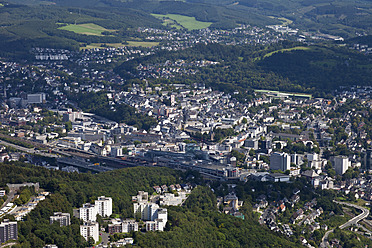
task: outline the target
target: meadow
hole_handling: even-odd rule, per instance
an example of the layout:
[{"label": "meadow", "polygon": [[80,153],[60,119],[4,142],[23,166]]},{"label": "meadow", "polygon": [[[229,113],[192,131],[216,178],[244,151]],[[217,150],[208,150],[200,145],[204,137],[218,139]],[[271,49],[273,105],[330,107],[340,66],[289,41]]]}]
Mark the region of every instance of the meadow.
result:
[{"label": "meadow", "polygon": [[109,30],[102,27],[93,23],[86,23],[84,24],[69,24],[65,26],[60,27],[59,29],[64,30],[71,31],[79,34],[94,35],[99,36],[103,36],[102,32],[106,32],[104,31],[111,32],[116,30]]},{"label": "meadow", "polygon": [[[172,20],[176,22],[176,24],[172,24],[172,25],[177,26],[177,24],[181,26],[186,29],[191,30],[195,30],[207,28],[214,23],[210,22],[204,22],[198,21],[194,18],[196,17],[191,17],[182,15],[172,14],[163,15],[157,14],[152,14],[153,16],[158,18],[161,19],[165,18],[166,19],[164,22],[169,22],[169,20]],[[168,21],[165,21],[167,20],[168,18]]]}]

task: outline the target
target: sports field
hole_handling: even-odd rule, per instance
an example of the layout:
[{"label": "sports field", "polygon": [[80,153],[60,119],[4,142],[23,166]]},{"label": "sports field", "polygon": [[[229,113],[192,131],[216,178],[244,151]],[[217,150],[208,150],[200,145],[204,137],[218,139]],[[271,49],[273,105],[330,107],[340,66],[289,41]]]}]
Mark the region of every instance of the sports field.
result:
[{"label": "sports field", "polygon": [[93,23],[88,23],[84,24],[69,24],[65,26],[60,27],[59,29],[64,30],[71,31],[76,33],[90,35],[103,36],[102,33],[102,32],[107,31],[116,31],[114,30],[109,30],[102,27]]},{"label": "sports field", "polygon": [[196,17],[191,17],[182,15],[172,14],[163,15],[155,14],[151,14],[154,16],[160,19],[161,19],[165,18],[164,22],[166,23],[167,21],[165,20],[172,20],[176,22],[178,24],[172,24],[175,26],[179,25],[189,30],[195,30],[207,28],[213,23],[211,22],[204,22],[198,21],[194,18]]}]

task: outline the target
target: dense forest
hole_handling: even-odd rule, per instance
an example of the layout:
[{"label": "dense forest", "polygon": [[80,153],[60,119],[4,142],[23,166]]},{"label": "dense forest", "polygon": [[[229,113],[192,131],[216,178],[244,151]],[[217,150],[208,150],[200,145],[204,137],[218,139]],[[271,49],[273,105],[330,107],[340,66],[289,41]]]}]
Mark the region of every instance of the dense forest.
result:
[{"label": "dense forest", "polygon": [[162,53],[125,62],[115,69],[122,77],[129,79],[138,76],[137,65],[159,64],[180,59],[187,61],[204,60],[219,62],[219,64],[207,67],[197,68],[198,72],[194,75],[178,76],[171,80],[189,83],[203,82],[208,86],[221,91],[230,92],[237,91],[242,94],[248,93],[250,89],[267,89],[291,92],[302,92],[311,93],[317,96],[326,96],[326,93],[336,89],[340,86],[361,85],[371,85],[372,69],[370,57],[343,47],[333,46],[316,46],[300,47],[295,43],[285,41],[268,47],[258,46],[227,46],[215,44],[207,45],[198,45],[192,48],[176,52]]},{"label": "dense forest", "polygon": [[[60,211],[72,213],[72,208],[93,200],[98,196],[105,195],[113,198],[113,212],[123,217],[132,217],[132,207],[131,196],[136,194],[139,189],[153,193],[152,186],[156,185],[180,183],[188,177],[187,182],[191,182],[190,172],[183,173],[165,168],[156,168],[140,167],[117,170],[110,172],[93,175],[89,174],[66,173],[58,171],[53,171],[17,162],[12,164],[0,164],[0,186],[5,186],[6,183],[39,182],[41,187],[53,194],[43,201],[26,217],[25,221],[19,223],[19,240],[21,244],[16,247],[30,247],[35,248],[42,247],[46,243],[56,244],[60,247],[85,247],[86,243],[79,235],[79,221],[73,217],[72,226],[60,227],[55,224],[49,226],[49,216],[56,211]],[[194,246],[209,247],[223,246],[228,247],[296,247],[295,244],[273,233],[264,227],[260,227],[249,209],[250,204],[248,201],[246,221],[235,217],[218,213],[216,206],[216,197],[208,187],[198,186],[190,196],[183,207],[169,207],[169,220],[166,231],[161,233],[133,233],[134,241],[141,247],[190,247]],[[193,174],[197,181],[198,176]]]}]

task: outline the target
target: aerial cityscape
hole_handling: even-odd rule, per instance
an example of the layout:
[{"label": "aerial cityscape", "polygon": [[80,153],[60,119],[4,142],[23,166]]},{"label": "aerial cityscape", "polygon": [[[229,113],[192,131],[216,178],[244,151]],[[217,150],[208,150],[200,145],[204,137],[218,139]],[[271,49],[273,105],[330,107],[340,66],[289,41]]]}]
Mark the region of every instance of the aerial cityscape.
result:
[{"label": "aerial cityscape", "polygon": [[370,214],[372,191],[372,4],[369,0],[350,1],[344,0],[266,0],[262,1],[204,0],[146,0],[38,1],[0,0],[0,248],[153,247],[372,247],[372,218]]}]

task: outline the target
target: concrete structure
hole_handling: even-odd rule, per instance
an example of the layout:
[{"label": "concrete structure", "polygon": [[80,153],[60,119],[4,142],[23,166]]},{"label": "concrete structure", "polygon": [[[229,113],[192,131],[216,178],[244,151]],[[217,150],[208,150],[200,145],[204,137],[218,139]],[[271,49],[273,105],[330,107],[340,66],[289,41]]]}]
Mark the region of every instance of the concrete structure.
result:
[{"label": "concrete structure", "polygon": [[82,207],[78,209],[74,209],[74,211],[73,215],[78,218],[81,219],[86,222],[89,221],[96,221],[96,216],[98,212],[96,206],[92,204],[88,203],[86,203]]},{"label": "concrete structure", "polygon": [[50,224],[53,224],[55,222],[59,222],[60,226],[66,226],[70,225],[70,215],[69,213],[55,212],[53,216],[50,216]]},{"label": "concrete structure", "polygon": [[138,231],[138,223],[134,220],[128,220],[114,219],[113,221],[112,219],[112,224],[109,224],[108,227],[108,231],[110,234],[119,233],[128,233],[134,231]]},{"label": "concrete structure", "polygon": [[0,197],[2,197],[6,195],[6,191],[4,190],[0,190]]},{"label": "concrete structure", "polygon": [[113,157],[119,157],[123,156],[123,147],[119,146],[112,146],[111,149],[110,155]]},{"label": "concrete structure", "polygon": [[134,203],[134,213],[135,217],[138,213],[140,215],[142,220],[151,221],[155,220],[157,216],[156,214],[159,207],[157,204],[153,203]]},{"label": "concrete structure", "polygon": [[27,102],[30,104],[36,104],[45,103],[46,99],[46,94],[44,93],[39,93],[37,94],[27,94]]},{"label": "concrete structure", "polygon": [[366,150],[364,157],[364,168],[367,170],[371,170],[372,168],[372,148],[370,148]]},{"label": "concrete structure", "polygon": [[7,219],[5,219],[0,225],[0,244],[8,241],[9,240],[16,240],[18,239],[18,235],[17,222],[10,221]]},{"label": "concrete structure", "polygon": [[99,199],[95,201],[95,205],[97,210],[97,214],[98,214],[103,217],[107,217],[111,215],[112,213],[112,198],[103,196],[97,198]]},{"label": "concrete structure", "polygon": [[88,242],[90,236],[91,237],[92,237],[96,243],[99,239],[99,226],[98,222],[86,222],[82,225],[80,225],[80,232],[81,236],[83,236]]},{"label": "concrete structure", "polygon": [[290,156],[286,153],[282,153],[276,152],[270,155],[270,169],[273,170],[279,170],[283,171],[290,170],[290,160],[291,162]]},{"label": "concrete structure", "polygon": [[167,222],[167,209],[163,208],[159,208],[159,205],[157,204],[146,201],[144,201],[144,198],[148,198],[148,194],[145,192],[141,192],[140,190],[139,194],[135,197],[132,197],[133,200],[137,200],[141,201],[139,202],[134,203],[134,216],[135,216],[139,215],[142,220],[146,221],[145,223],[146,231],[163,231]]},{"label": "concrete structure", "polygon": [[349,167],[351,167],[351,163],[347,157],[343,156],[338,156],[334,157],[334,167],[337,175],[342,175],[346,172]]},{"label": "concrete structure", "polygon": [[187,197],[185,192],[178,192],[179,196],[176,196],[172,193],[166,193],[160,196],[160,205],[162,206],[166,205],[167,206],[177,206],[181,205],[184,200],[186,200]]}]

